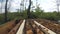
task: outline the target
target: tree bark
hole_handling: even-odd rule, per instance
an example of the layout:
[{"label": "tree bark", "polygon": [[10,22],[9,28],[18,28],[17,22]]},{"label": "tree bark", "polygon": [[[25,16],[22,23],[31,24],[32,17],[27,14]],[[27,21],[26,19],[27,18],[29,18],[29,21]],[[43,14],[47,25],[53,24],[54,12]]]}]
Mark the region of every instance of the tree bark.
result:
[{"label": "tree bark", "polygon": [[5,22],[7,22],[7,14],[8,10],[7,12],[7,6],[8,0],[6,0],[5,9]]},{"label": "tree bark", "polygon": [[27,12],[27,18],[28,18],[32,17],[30,15],[31,4],[31,0],[29,0],[29,4]]}]

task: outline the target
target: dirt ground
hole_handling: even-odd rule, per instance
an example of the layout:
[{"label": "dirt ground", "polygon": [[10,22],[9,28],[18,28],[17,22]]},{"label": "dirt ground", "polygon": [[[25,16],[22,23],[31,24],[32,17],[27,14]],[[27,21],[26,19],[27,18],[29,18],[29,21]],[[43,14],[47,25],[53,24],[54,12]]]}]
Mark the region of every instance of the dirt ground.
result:
[{"label": "dirt ground", "polygon": [[[24,32],[22,33],[31,34],[45,34],[40,30],[42,29],[40,29],[35,25],[37,24],[34,24],[33,20],[34,20],[35,20],[39,23],[51,30],[57,33],[58,34],[60,34],[60,24],[56,24],[57,22],[56,21],[52,21],[44,19],[33,19],[32,21],[32,19],[27,19],[26,22],[24,29]],[[13,31],[13,34],[16,33],[19,28],[18,29],[19,26],[22,22],[18,24],[15,23],[15,20],[11,20],[13,21],[8,22],[5,24],[0,26],[0,34],[11,34]],[[55,24],[55,22],[56,22],[56,23]]]},{"label": "dirt ground", "polygon": [[44,19],[37,19],[35,20],[49,29],[57,33],[58,34],[60,34],[60,24],[56,24],[57,22],[56,21],[52,21]]},{"label": "dirt ground", "polygon": [[10,21],[0,26],[0,34],[9,34],[7,33],[11,31],[10,30],[14,28],[16,25],[16,20],[11,20],[13,21]]}]

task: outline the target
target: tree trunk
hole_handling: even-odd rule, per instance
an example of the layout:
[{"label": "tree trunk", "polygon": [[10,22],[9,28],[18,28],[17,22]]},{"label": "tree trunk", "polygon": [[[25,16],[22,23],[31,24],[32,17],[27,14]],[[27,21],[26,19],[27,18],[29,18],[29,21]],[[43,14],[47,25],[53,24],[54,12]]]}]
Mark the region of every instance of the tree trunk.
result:
[{"label": "tree trunk", "polygon": [[29,4],[27,12],[27,18],[28,18],[32,17],[30,15],[31,4],[31,0],[29,0]]},{"label": "tree trunk", "polygon": [[5,9],[5,22],[7,22],[7,6],[8,0],[6,0]]},{"label": "tree trunk", "polygon": [[57,4],[57,8],[58,14],[56,15],[59,15],[59,4]]}]

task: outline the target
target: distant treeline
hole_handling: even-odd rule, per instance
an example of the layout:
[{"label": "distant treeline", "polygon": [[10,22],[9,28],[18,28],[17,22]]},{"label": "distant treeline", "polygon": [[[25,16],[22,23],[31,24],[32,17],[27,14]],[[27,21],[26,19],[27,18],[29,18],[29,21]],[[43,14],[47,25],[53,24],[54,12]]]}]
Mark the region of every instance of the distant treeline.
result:
[{"label": "distant treeline", "polygon": [[[36,19],[35,18],[47,19],[52,20],[57,20],[55,21],[60,20],[60,13],[58,14],[59,13],[55,11],[53,12],[43,12],[45,11],[40,9],[40,8],[36,8],[38,9],[35,9],[35,12],[33,11],[30,12],[31,19],[32,18]],[[7,16],[8,17],[8,21],[15,19],[27,19],[27,10],[23,10],[25,11],[19,12],[19,11],[11,13],[9,12]],[[4,14],[0,14],[0,24],[4,23]]]}]

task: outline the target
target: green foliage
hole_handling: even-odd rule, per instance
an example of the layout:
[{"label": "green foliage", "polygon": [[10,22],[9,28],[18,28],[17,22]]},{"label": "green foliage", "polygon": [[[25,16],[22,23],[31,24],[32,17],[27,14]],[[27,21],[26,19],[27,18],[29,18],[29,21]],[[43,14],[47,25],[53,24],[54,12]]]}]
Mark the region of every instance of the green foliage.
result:
[{"label": "green foliage", "polygon": [[[60,20],[60,15],[58,15],[56,11],[52,12],[44,12],[44,10],[40,10],[42,9],[38,7],[35,9],[35,13],[34,11],[29,12],[32,14],[30,14],[31,18],[39,18],[43,19],[56,20]],[[19,19],[26,19],[27,17],[27,10],[25,10],[21,12],[19,11],[11,13],[9,11],[8,16],[8,20]],[[3,24],[4,22],[4,14],[0,14],[0,24]],[[59,12],[59,14],[60,14],[60,13]]]},{"label": "green foliage", "polygon": [[[56,11],[52,12],[45,12],[38,7],[34,10],[37,12],[32,12],[31,11],[32,15],[35,15],[37,19],[38,18],[46,19],[53,20],[60,20],[60,15],[58,15]],[[33,17],[34,17],[35,16],[33,16]]]},{"label": "green foliage", "polygon": [[2,14],[0,14],[0,24],[3,24],[4,22],[4,15]]}]

